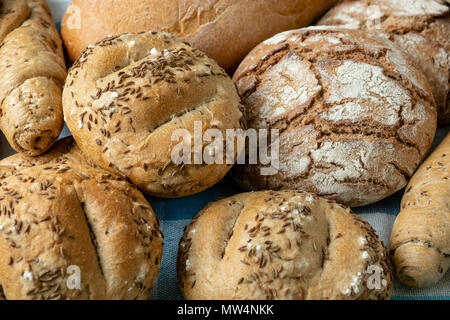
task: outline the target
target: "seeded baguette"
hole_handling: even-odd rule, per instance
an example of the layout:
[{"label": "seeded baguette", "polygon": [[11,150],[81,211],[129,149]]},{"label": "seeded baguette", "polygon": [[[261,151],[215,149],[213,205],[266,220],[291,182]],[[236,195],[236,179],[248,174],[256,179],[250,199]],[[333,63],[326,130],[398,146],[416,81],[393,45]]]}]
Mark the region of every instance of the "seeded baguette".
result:
[{"label": "seeded baguette", "polygon": [[237,87],[246,107],[246,117],[249,129],[279,129],[280,166],[276,175],[268,176],[260,174],[262,165],[237,165],[233,173],[234,178],[247,190],[283,189],[309,191],[351,207],[367,205],[383,199],[403,188],[429,151],[436,131],[436,111],[434,99],[426,78],[411,64],[406,55],[382,33],[369,33],[361,31],[326,26],[300,29],[281,33],[263,42],[252,51],[240,65],[234,76]]},{"label": "seeded baguette", "polygon": [[[159,229],[159,224],[150,206],[143,196],[135,187],[103,170],[90,167],[64,164],[47,164],[20,170],[0,181],[2,187],[0,191],[0,284],[4,297],[9,300],[26,299],[147,299],[150,290],[157,277],[162,253],[162,234]],[[74,272],[74,266],[79,268],[80,287],[73,287],[68,284]]]},{"label": "seeded baguette", "polygon": [[84,49],[110,35],[151,30],[169,32],[189,42],[194,47],[204,52],[215,60],[231,74],[240,62],[251,49],[260,42],[281,31],[307,26],[338,1],[336,0],[256,0],[252,1],[244,0],[215,0],[211,1],[197,0],[106,0],[99,1],[81,0],[73,0],[67,10],[62,23],[62,34],[69,57],[73,62],[79,57]]},{"label": "seeded baguette", "polygon": [[1,3],[0,22],[0,76],[1,80],[0,85],[0,126],[8,141],[15,150],[30,156],[37,156],[49,149],[57,139],[63,127],[62,100],[62,87],[66,77],[66,70],[61,40],[51,16],[50,10],[44,0],[6,0]]},{"label": "seeded baguette", "polygon": [[[194,300],[203,299],[249,299],[253,300],[268,299],[316,300],[331,299],[390,299],[392,291],[392,273],[385,247],[368,223],[362,220],[348,209],[334,202],[304,192],[286,191],[262,191],[251,193],[245,193],[211,203],[194,217],[190,225],[186,228],[179,247],[177,268],[180,287],[185,298]],[[379,271],[374,279],[370,279],[375,269]]]},{"label": "seeded baguette", "polygon": [[[233,82],[213,60],[170,34],[154,32],[144,32],[137,34],[127,34],[108,38],[87,49],[70,70],[63,92],[63,108],[67,124],[81,150],[96,164],[104,169],[127,178],[147,194],[163,197],[179,197],[194,194],[209,188],[223,178],[232,167],[223,160],[223,164],[195,164],[192,156],[191,163],[174,164],[171,151],[183,140],[172,139],[173,134],[179,129],[187,130],[193,139],[195,121],[202,125],[201,135],[208,129],[219,130],[225,138],[227,129],[238,129],[245,126],[242,103]],[[209,142],[202,141],[202,152]],[[193,142],[189,152],[194,152]],[[226,152],[224,143],[224,157]]]},{"label": "seeded baguette", "polygon": [[441,125],[450,123],[450,11],[450,2],[446,0],[417,0],[413,1],[397,0],[365,0],[359,1],[347,0],[340,3],[326,14],[317,24],[322,25],[330,25],[367,30],[375,30],[387,32],[392,40],[410,55],[411,60],[422,70],[429,82],[435,98],[438,110],[438,121]]},{"label": "seeded baguette", "polygon": [[409,184],[402,200],[401,211],[395,222],[391,238],[390,249],[398,278],[406,285],[413,287],[424,287],[436,284],[445,274],[450,266],[450,138],[450,134],[422,165],[415,174]]}]

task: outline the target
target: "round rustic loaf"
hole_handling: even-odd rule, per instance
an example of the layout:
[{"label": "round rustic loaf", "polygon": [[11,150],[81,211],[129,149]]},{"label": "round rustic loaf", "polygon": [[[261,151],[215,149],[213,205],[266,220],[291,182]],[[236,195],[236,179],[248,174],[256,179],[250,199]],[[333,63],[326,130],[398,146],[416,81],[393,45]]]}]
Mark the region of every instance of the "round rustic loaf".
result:
[{"label": "round rustic loaf", "polygon": [[67,10],[62,23],[62,34],[69,58],[74,62],[86,47],[99,41],[107,36],[131,32],[154,30],[172,33],[190,42],[194,47],[203,51],[216,60],[224,68],[230,72],[234,71],[238,64],[253,47],[265,39],[282,31],[309,25],[338,0],[285,0],[281,2],[276,0],[217,0],[213,1],[193,0],[104,0],[100,1],[80,0],[73,0]]},{"label": "round rustic loaf", "polygon": [[[201,123],[200,135],[209,129],[219,130],[225,138],[227,129],[238,129],[245,125],[242,111],[243,107],[233,82],[215,62],[204,54],[166,33],[147,32],[138,34],[127,34],[106,39],[87,49],[70,70],[63,93],[63,109],[67,124],[82,152],[98,166],[127,178],[146,193],[163,197],[178,197],[197,193],[213,185],[223,178],[232,166],[226,163],[198,164],[186,161],[178,165],[173,162],[172,151],[181,141],[171,137],[178,130],[187,130],[193,138],[195,123]],[[203,141],[204,148],[210,143]]]},{"label": "round rustic loaf", "polygon": [[158,273],[162,252],[162,235],[156,218],[150,206],[140,192],[121,178],[117,178],[105,171],[89,167],[63,164],[48,164],[19,170],[0,181],[0,253],[0,281],[2,297],[9,300],[24,299],[146,299]]},{"label": "round rustic loaf", "polygon": [[360,1],[346,0],[341,3],[331,10],[324,18],[318,22],[322,25],[333,25],[366,30],[377,29],[389,33],[392,40],[409,54],[415,65],[423,71],[433,91],[438,109],[438,121],[441,125],[450,123],[450,12],[450,3],[445,0],[418,0],[414,1],[396,0],[364,0]]},{"label": "round rustic loaf", "polygon": [[392,291],[392,274],[385,247],[368,223],[337,203],[307,193],[291,191],[263,191],[238,195],[212,203],[199,213],[185,230],[178,252],[178,275],[181,289],[186,299],[315,299],[390,299]]},{"label": "round rustic loaf", "polygon": [[261,175],[261,165],[238,165],[233,175],[246,189],[289,189],[309,191],[352,207],[366,205],[380,200],[403,188],[429,150],[436,131],[436,113],[434,100],[426,80],[408,61],[403,53],[390,41],[380,34],[368,34],[363,31],[321,27],[315,27],[282,33],[264,42],[254,49],[239,67],[234,78],[246,108],[248,127],[257,129],[266,128],[279,129],[280,167],[276,175]]}]

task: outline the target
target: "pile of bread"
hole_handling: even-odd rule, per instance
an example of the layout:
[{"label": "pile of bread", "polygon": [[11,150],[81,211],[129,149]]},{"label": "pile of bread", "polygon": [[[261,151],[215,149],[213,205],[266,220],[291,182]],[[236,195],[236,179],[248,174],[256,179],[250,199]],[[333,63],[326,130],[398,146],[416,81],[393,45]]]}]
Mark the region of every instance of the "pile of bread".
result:
[{"label": "pile of bread", "polygon": [[[73,0],[64,16],[61,41],[45,0],[2,0],[0,8],[0,128],[18,154],[0,161],[0,297],[7,299],[146,299],[157,277],[162,255],[163,237],[156,216],[143,194],[172,198],[194,195],[216,184],[228,174],[247,192],[214,202],[194,217],[180,241],[177,266],[180,287],[186,299],[388,299],[392,296],[393,266],[398,279],[411,288],[437,284],[450,266],[450,135],[427,160],[438,125],[450,124],[450,3],[446,0],[282,0],[220,0],[214,1],[192,0]],[[172,137],[179,129],[195,136],[197,123],[201,123],[200,135],[212,129],[226,136],[227,130],[277,130],[279,137],[269,136],[269,150],[279,141],[279,166],[273,175],[263,175],[265,163],[234,164],[240,154],[250,153],[248,149],[228,152],[233,162],[173,162],[172,151],[180,142]],[[375,203],[402,189],[407,186],[388,251],[371,226],[348,209]],[[73,136],[56,142],[65,121]],[[215,155],[206,142],[192,153]],[[66,69],[63,41],[70,70]]]}]

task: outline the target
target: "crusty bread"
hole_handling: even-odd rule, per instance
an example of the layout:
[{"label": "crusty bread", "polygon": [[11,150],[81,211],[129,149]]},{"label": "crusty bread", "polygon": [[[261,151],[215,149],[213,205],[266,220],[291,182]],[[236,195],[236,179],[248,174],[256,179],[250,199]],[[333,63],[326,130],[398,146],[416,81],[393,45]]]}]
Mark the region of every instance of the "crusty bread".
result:
[{"label": "crusty bread", "polygon": [[[245,124],[242,111],[243,107],[233,82],[215,62],[204,54],[166,33],[146,32],[138,34],[128,34],[105,39],[95,46],[88,48],[70,70],[63,92],[63,108],[67,124],[81,150],[96,164],[105,169],[128,178],[144,192],[161,197],[178,197],[197,193],[213,185],[223,178],[232,166],[225,164],[174,164],[171,151],[182,141],[171,138],[177,129],[187,130],[193,135],[195,122],[201,122],[202,133],[211,128],[218,130],[226,137],[226,130],[242,128]],[[210,143],[204,140],[204,146]]]},{"label": "crusty bread", "polygon": [[0,23],[0,76],[1,80],[0,85],[0,126],[10,144],[17,151],[32,156],[41,154],[51,147],[58,137],[62,129],[63,121],[61,96],[62,88],[66,75],[66,70],[61,40],[59,36],[46,3],[44,0],[6,0],[1,2]]},{"label": "crusty bread", "polygon": [[23,169],[36,166],[49,164],[72,165],[94,166],[89,159],[84,156],[72,137],[67,137],[56,142],[53,147],[40,156],[36,157],[27,156],[23,154],[19,153],[3,159],[0,162],[0,179],[6,178],[14,173]]},{"label": "crusty bread", "polygon": [[438,282],[445,274],[450,266],[450,134],[422,165],[410,181],[402,201],[401,211],[395,222],[391,238],[390,249],[398,278],[406,285],[414,287],[430,286]]},{"label": "crusty bread", "polygon": [[441,125],[450,123],[450,12],[450,3],[446,0],[364,0],[360,1],[346,0],[338,5],[318,22],[322,25],[333,25],[366,30],[375,29],[389,33],[392,40],[408,53],[417,67],[422,69],[433,91],[438,109],[438,121]]},{"label": "crusty bread", "polygon": [[[48,164],[19,170],[6,178],[0,180],[0,284],[4,297],[11,300],[20,299],[146,299],[158,273],[162,252],[162,237],[157,220],[150,206],[141,193],[123,179],[115,177],[103,170],[90,167],[62,164]],[[77,286],[76,275],[81,281],[79,288],[70,286],[70,284]],[[72,273],[78,269],[79,273]]]},{"label": "crusty bread", "polygon": [[436,113],[433,95],[425,78],[409,62],[400,50],[382,34],[328,27],[313,27],[282,33],[262,43],[251,52],[237,70],[234,79],[246,107],[248,128],[259,128],[280,129],[280,171],[272,176],[260,175],[260,165],[238,165],[233,175],[246,189],[289,189],[309,191],[353,207],[374,203],[390,195],[404,187],[429,150],[436,131]]},{"label": "crusty bread", "polygon": [[392,291],[392,273],[385,247],[368,223],[337,203],[307,193],[291,191],[264,191],[238,195],[212,203],[199,213],[185,230],[178,252],[178,275],[181,289],[186,299],[390,299]]},{"label": "crusty bread", "polygon": [[95,43],[108,36],[131,32],[154,30],[172,33],[188,41],[196,48],[208,54],[229,72],[233,71],[249,51],[260,42],[279,32],[309,25],[337,0],[257,0],[216,0],[212,1],[192,0],[106,0],[99,1],[83,0],[73,0],[67,10],[62,23],[62,34],[69,57],[72,61],[76,60],[87,46]]}]

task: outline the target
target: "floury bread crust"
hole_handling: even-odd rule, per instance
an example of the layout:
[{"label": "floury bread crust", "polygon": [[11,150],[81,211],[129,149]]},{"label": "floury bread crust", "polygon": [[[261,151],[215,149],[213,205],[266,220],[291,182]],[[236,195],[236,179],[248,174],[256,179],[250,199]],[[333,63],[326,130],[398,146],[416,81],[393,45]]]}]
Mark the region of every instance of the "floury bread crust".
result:
[{"label": "floury bread crust", "polygon": [[388,32],[391,39],[406,52],[410,54],[411,59],[417,67],[422,69],[433,91],[438,109],[438,121],[441,125],[450,123],[450,12],[450,2],[445,0],[365,0],[359,1],[347,0],[336,6],[319,21],[319,25],[332,25],[365,30],[376,30]]},{"label": "floury bread crust", "polygon": [[[349,210],[334,202],[307,193],[291,191],[264,191],[238,195],[212,203],[200,212],[186,229],[180,243],[178,255],[178,276],[182,292],[187,299],[218,299],[231,300],[250,299],[254,300],[267,299],[317,300],[330,299],[390,299],[392,291],[392,274],[385,247],[370,226]],[[378,269],[377,286],[370,278]]]},{"label": "floury bread crust", "polygon": [[62,103],[61,99],[62,87],[66,77],[66,69],[62,47],[62,42],[51,16],[50,10],[44,0],[5,0],[0,2],[0,79],[0,127],[13,149],[29,156],[37,156],[49,149],[57,139],[63,126]]},{"label": "floury bread crust", "polygon": [[395,222],[392,233],[390,249],[398,278],[405,284],[412,287],[422,287],[434,285],[442,278],[450,267],[450,134],[422,165],[415,174],[409,183],[402,201],[402,209]]},{"label": "floury bread crust", "polygon": [[404,187],[429,150],[436,131],[436,113],[434,100],[426,80],[409,62],[398,48],[381,34],[368,34],[362,31],[322,27],[315,27],[282,33],[264,42],[254,49],[239,67],[234,77],[240,94],[246,105],[246,116],[249,128],[268,128],[280,130],[280,171],[274,176],[261,176],[259,165],[238,165],[233,174],[237,181],[247,189],[289,189],[309,191],[352,207],[361,206],[379,201]]},{"label": "floury bread crust", "polygon": [[[158,273],[162,252],[162,237],[157,220],[150,206],[142,195],[135,187],[103,170],[90,167],[64,164],[49,164],[20,170],[5,178],[0,180],[0,283],[3,295],[7,300],[28,299],[146,299]],[[74,271],[73,266],[78,266],[81,284],[79,288],[69,286],[70,278]]]},{"label": "floury bread crust", "polygon": [[[145,192],[156,196],[167,197],[180,197],[203,191],[223,178],[230,169],[232,165],[220,164],[203,165],[185,164],[175,165],[172,160],[172,151],[182,140],[172,141],[172,136],[176,129],[187,129],[193,137],[195,122],[202,122],[202,134],[208,129],[218,129],[226,138],[226,129],[238,129],[245,126],[242,104],[233,82],[215,62],[204,54],[166,33],[146,32],[138,34],[127,34],[106,39],[87,49],[70,70],[63,94],[63,108],[67,124],[80,148],[94,163],[107,170],[127,178]],[[205,141],[203,148],[210,143]]]},{"label": "floury bread crust", "polygon": [[153,30],[168,32],[188,41],[194,47],[204,52],[215,60],[224,68],[231,73],[250,50],[260,42],[280,32],[309,25],[335,3],[337,0],[199,0],[73,0],[69,6],[62,22],[62,34],[70,60],[75,61],[86,47],[99,41],[108,36],[126,33]]}]

